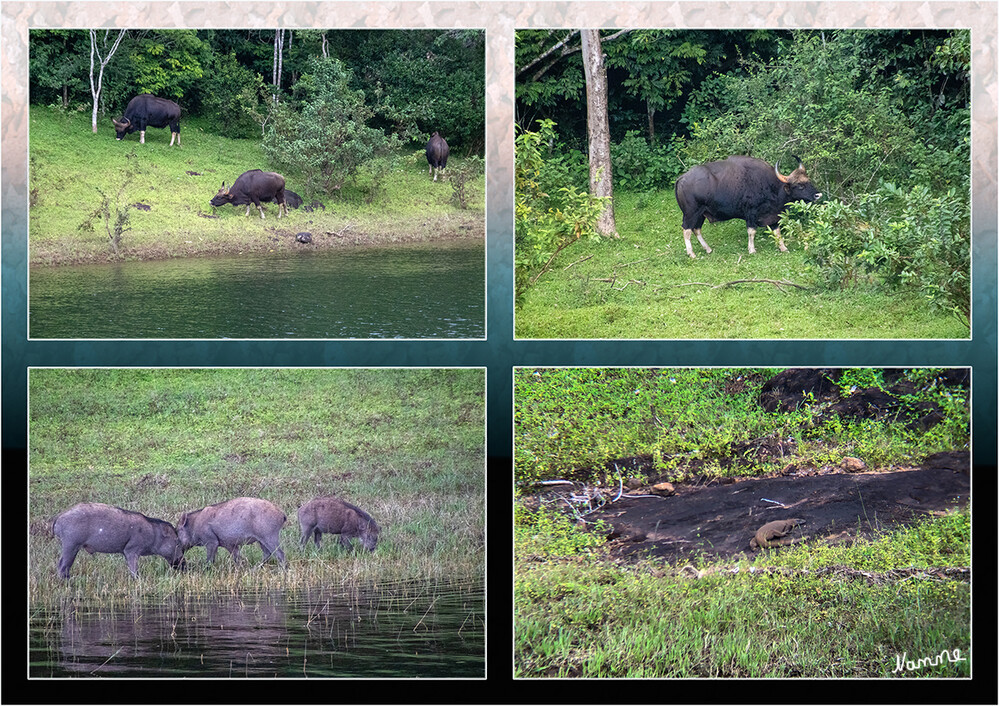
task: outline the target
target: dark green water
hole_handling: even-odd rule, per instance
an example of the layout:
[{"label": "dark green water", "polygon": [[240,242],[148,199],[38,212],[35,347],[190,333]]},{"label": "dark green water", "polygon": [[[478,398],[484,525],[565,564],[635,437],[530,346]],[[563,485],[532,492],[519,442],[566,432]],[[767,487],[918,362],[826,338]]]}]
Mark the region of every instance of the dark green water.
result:
[{"label": "dark green water", "polygon": [[485,261],[483,244],[424,244],[344,250],[303,250],[274,254],[32,269],[29,282],[29,336],[33,338],[300,338],[323,339],[350,338],[483,338],[485,334]]},{"label": "dark green water", "polygon": [[177,596],[119,609],[67,600],[64,605],[32,606],[29,634],[29,677],[262,677],[352,677],[377,678],[452,677],[481,678],[485,676],[484,597],[482,581],[463,582],[405,583],[375,587],[329,587],[215,597]]}]

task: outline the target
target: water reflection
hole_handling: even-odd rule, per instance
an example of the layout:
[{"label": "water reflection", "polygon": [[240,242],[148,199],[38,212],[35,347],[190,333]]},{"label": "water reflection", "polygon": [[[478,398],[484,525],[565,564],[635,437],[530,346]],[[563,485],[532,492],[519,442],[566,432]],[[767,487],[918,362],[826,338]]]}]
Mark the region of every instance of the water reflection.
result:
[{"label": "water reflection", "polygon": [[117,610],[73,602],[34,610],[30,627],[30,677],[484,677],[484,598],[482,581],[438,583],[409,583],[386,586],[308,589],[207,598],[187,595]]},{"label": "water reflection", "polygon": [[483,338],[485,317],[484,249],[481,243],[463,243],[274,253],[224,257],[33,269],[30,274],[29,329],[31,338]]}]

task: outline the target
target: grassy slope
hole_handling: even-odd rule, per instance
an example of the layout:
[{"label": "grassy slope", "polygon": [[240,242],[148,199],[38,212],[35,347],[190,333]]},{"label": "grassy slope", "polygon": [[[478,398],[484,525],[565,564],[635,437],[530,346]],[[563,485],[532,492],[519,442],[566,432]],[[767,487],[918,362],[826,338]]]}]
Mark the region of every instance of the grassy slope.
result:
[{"label": "grassy slope", "polygon": [[[139,172],[124,192],[123,204],[143,203],[150,210],[129,209],[131,229],[123,237],[125,259],[146,259],[297,247],[293,236],[300,231],[312,232],[315,246],[361,244],[476,237],[484,239],[484,177],[477,177],[472,206],[464,211],[451,205],[451,185],[429,181],[424,157],[411,151],[401,155],[377,196],[367,203],[371,179],[363,174],[336,199],[323,199],[327,210],[312,213],[292,209],[289,219],[278,220],[276,205],[265,205],[266,220],[244,216],[245,208],[226,206],[214,211],[209,202],[224,180],[228,185],[245,170],[256,168],[271,170],[257,141],[226,139],[182,124],[182,148],[170,147],[168,129],[148,129],[145,144],[139,145],[137,133],[118,143],[109,120],[98,120],[98,134],[91,133],[88,114],[62,112],[48,107],[30,107],[29,188],[31,195],[29,241],[32,266],[106,260],[113,257],[103,225],[97,223],[92,233],[79,230],[79,226],[100,203],[96,186],[108,193],[117,193],[127,167]],[[297,175],[284,171],[288,187],[310,202]],[[342,232],[349,225],[342,238],[324,234]]]},{"label": "grassy slope", "polygon": [[717,290],[708,286],[744,279],[784,280],[809,286],[801,243],[787,242],[790,252],[781,254],[765,228],[756,233],[756,255],[748,255],[746,229],[742,221],[705,225],[704,236],[714,252],[707,256],[694,238],[695,261],[685,254],[679,210],[671,191],[666,189],[651,197],[619,192],[615,199],[615,215],[620,239],[581,242],[566,250],[524,298],[516,313],[516,335],[521,338],[746,339],[967,338],[969,329],[955,319],[933,309],[915,293],[886,293],[860,287],[838,292],[785,288],[783,292],[768,284],[749,283]]},{"label": "grassy slope", "polygon": [[[606,559],[598,536],[579,532],[571,520],[542,514],[530,516],[518,505],[515,539],[515,657],[518,676],[649,677],[734,676],[771,677],[890,677],[902,652],[914,660],[970,646],[970,585],[962,581],[890,577],[893,568],[970,566],[970,516],[967,510],[851,546],[829,547],[817,542],[761,554],[749,560],[697,564],[705,573],[693,581],[690,572],[655,561],[624,567]],[[663,454],[680,463],[673,473],[681,478],[684,463],[698,460],[700,472],[725,474],[716,462],[733,444],[771,433],[796,438],[795,462],[816,465],[851,454],[878,459],[876,465],[900,463],[933,452],[967,445],[967,399],[929,433],[915,434],[904,430],[904,421],[808,426],[807,415],[768,415],[753,402],[770,371],[629,370],[601,376],[572,370],[527,371],[518,374],[515,384],[515,454],[518,478],[530,481],[558,477],[627,454]],[[945,664],[906,676],[968,676],[971,663]],[[874,582],[847,571],[815,572],[826,567],[846,567],[888,577]],[[734,470],[742,475],[754,474],[751,468],[741,464]],[[767,567],[781,567],[784,573],[765,573]],[[757,474],[776,470],[762,465]]]},{"label": "grassy slope", "polygon": [[[184,589],[227,590],[238,584],[256,588],[336,582],[355,575],[369,580],[434,579],[482,576],[484,535],[484,379],[478,370],[34,370],[30,377],[30,581],[33,601],[65,590],[126,596],[135,586],[120,556],[80,554],[68,589],[53,577],[60,543],[49,535],[48,524],[57,513],[80,501],[105,502],[176,522],[182,512],[243,495],[263,497],[276,503],[289,516],[280,538],[289,560],[289,571],[234,572],[227,552],[220,552],[217,570],[207,570],[203,547],[188,552],[190,571],[178,575],[156,556],[139,562],[143,590],[167,593]],[[306,500],[321,494],[338,494],[370,512],[383,527],[377,552],[344,555],[327,536],[320,551],[299,549],[295,509]],[[260,561],[260,551],[256,544],[243,552],[253,561]]]},{"label": "grassy slope", "polygon": [[[969,677],[971,659],[895,674],[897,656],[913,660],[959,649],[966,658],[970,644],[970,583],[939,578],[890,576],[892,568],[970,566],[970,517],[965,511],[851,546],[835,548],[808,545],[730,564],[699,565],[700,571],[650,562],[633,566],[619,566],[601,559],[600,553],[576,555],[567,560],[515,562],[515,660],[517,676],[646,677],[815,677]],[[517,553],[523,555],[530,531],[519,531]]]}]

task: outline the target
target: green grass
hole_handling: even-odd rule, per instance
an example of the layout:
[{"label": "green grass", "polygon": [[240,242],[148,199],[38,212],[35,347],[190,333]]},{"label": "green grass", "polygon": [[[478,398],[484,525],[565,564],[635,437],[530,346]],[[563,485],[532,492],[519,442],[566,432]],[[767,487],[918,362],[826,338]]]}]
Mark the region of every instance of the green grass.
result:
[{"label": "green grass", "polygon": [[[514,384],[515,402],[514,457],[516,479],[522,482],[589,475],[599,480],[609,461],[643,455],[651,459],[656,470],[680,481],[689,473],[697,475],[757,475],[777,471],[791,463],[806,466],[838,465],[844,456],[861,456],[873,468],[916,462],[930,453],[966,448],[970,445],[970,400],[959,392],[930,388],[923,391],[919,401],[938,405],[946,416],[926,433],[910,429],[907,415],[894,419],[844,420],[834,415],[820,423],[821,405],[806,405],[791,413],[767,413],[757,401],[764,383],[781,370],[774,368],[750,369],[523,369],[515,370]],[[740,453],[740,444],[767,438],[789,440],[784,453],[773,458]],[[857,369],[852,375],[863,378],[864,369]]]},{"label": "green grass", "polygon": [[[30,593],[33,602],[67,596],[129,597],[136,590],[154,594],[296,587],[361,580],[371,582],[483,576],[484,536],[484,379],[480,370],[73,370],[35,369],[29,375]],[[138,581],[131,577],[121,556],[79,554],[67,583],[54,575],[60,545],[48,529],[54,515],[81,501],[105,502],[176,523],[182,513],[237,496],[260,496],[280,506],[289,518],[280,536],[289,563],[286,573],[273,562],[258,569],[236,568],[225,550],[218,553],[215,567],[207,567],[204,547],[188,551],[188,572],[173,572],[159,556],[140,559]],[[345,553],[327,536],[318,552],[312,544],[301,550],[295,508],[321,494],[337,494],[370,512],[383,528],[376,552]],[[258,545],[241,551],[253,563],[263,558]]]},{"label": "green grass", "polygon": [[[128,209],[131,229],[123,234],[123,259],[147,259],[296,247],[293,236],[300,231],[313,232],[315,243],[372,244],[452,238],[484,237],[484,175],[474,178],[468,210],[453,205],[451,185],[428,179],[426,160],[414,145],[394,155],[391,171],[376,185],[370,173],[363,172],[334,199],[305,193],[300,175],[269,165],[257,140],[234,140],[204,132],[195,125],[182,124],[182,147],[169,147],[169,129],[147,129],[145,144],[139,144],[137,133],[116,142],[111,120],[99,118],[97,134],[91,132],[89,113],[67,112],[43,106],[30,106],[29,177],[30,206],[29,245],[31,265],[46,265],[114,259],[103,224],[95,223],[92,232],[79,227],[101,202],[97,187],[115,195],[124,183],[128,169],[137,173],[125,187],[121,204],[146,204],[150,210]],[[288,219],[277,219],[277,205],[265,205],[266,220],[261,220],[253,209],[247,218],[244,207],[224,206],[214,210],[209,203],[224,181],[230,185],[242,172],[255,168],[283,171],[287,188],[302,196],[306,205],[317,198],[325,204],[325,211],[291,210]],[[455,172],[464,160],[455,157],[448,170]],[[325,237],[325,233],[343,233],[342,237]]]},{"label": "green grass", "polygon": [[[714,252],[707,256],[694,237],[695,261],[685,254],[679,209],[669,188],[653,195],[616,192],[615,214],[619,238],[580,242],[567,249],[520,301],[515,316],[517,338],[746,339],[968,338],[968,327],[910,292],[887,292],[860,286],[840,291],[817,290],[807,275],[801,242],[788,241],[789,253],[780,253],[766,228],[757,231],[755,255],[748,255],[746,229],[742,220],[705,225],[702,233]],[[745,279],[787,281],[809,287],[805,290],[787,286],[782,290],[767,283],[745,283],[723,288],[711,287]]]},{"label": "green grass", "polygon": [[[523,562],[528,531],[517,531],[515,573],[515,671],[519,677],[751,677],[790,678],[970,677],[970,660],[894,674],[899,656],[914,661],[957,649],[966,657],[970,644],[970,583],[916,576],[892,577],[889,572],[897,568],[970,565],[970,520],[967,510],[848,547],[803,546],[762,555],[753,562],[699,564],[696,570],[647,562],[629,566],[614,565],[592,550],[563,561]],[[877,573],[874,581],[865,580],[857,570]]]}]

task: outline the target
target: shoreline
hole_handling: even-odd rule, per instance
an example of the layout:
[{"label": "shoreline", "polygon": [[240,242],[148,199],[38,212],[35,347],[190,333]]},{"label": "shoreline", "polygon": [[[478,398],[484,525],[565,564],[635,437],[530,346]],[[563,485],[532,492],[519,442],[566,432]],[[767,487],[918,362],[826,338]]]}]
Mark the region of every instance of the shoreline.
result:
[{"label": "shoreline", "polygon": [[[29,236],[29,269],[33,271],[77,265],[110,264],[281,252],[296,250],[318,250],[388,246],[401,244],[479,241],[485,244],[485,215],[480,211],[472,211],[457,217],[429,218],[357,225],[351,222],[335,225],[322,219],[318,223],[311,220],[287,228],[283,221],[272,227],[265,225],[266,233],[244,233],[241,237],[221,236],[216,239],[207,238],[204,233],[171,234],[161,240],[128,244],[127,233],[119,255],[115,256],[106,242],[86,242],[86,248],[74,250],[33,245]],[[309,232],[312,243],[299,243],[296,239],[297,233]]]}]

